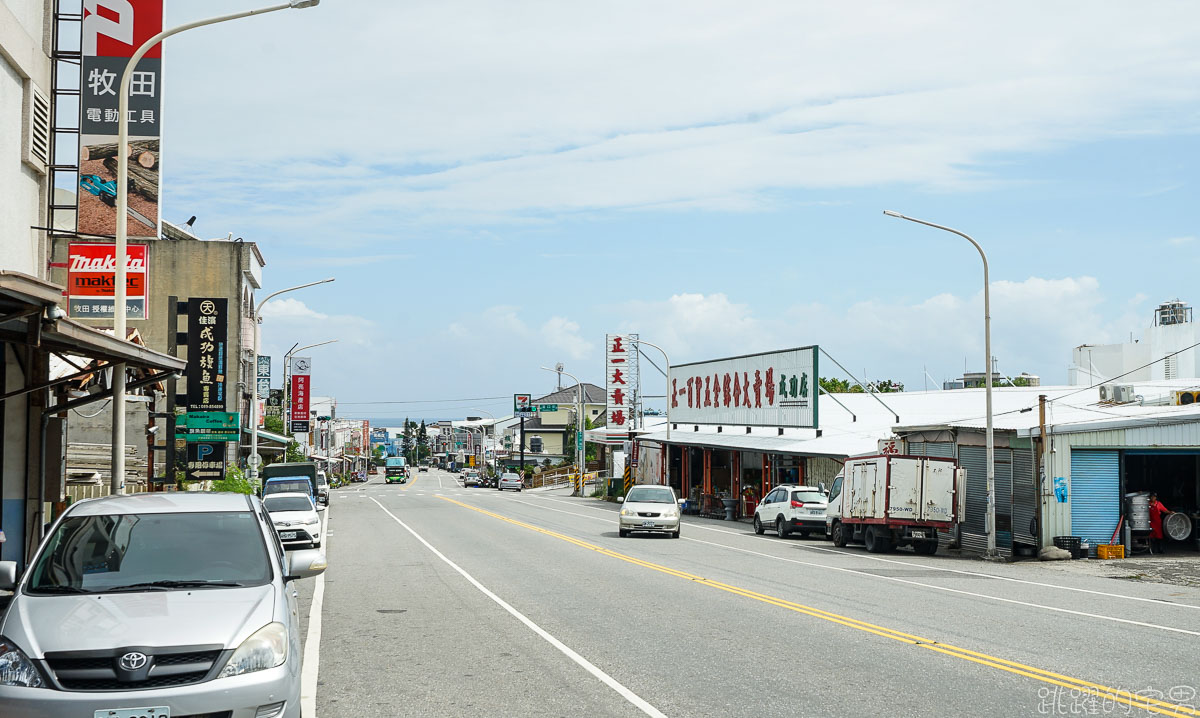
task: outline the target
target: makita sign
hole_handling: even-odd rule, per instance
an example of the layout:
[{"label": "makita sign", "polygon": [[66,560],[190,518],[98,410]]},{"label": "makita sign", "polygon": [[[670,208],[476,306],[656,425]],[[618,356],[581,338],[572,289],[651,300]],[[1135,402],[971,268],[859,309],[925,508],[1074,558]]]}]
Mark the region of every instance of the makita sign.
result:
[{"label": "makita sign", "polygon": [[[73,243],[69,245],[68,280],[69,314],[76,318],[111,319],[113,314],[114,274],[116,269],[115,244]],[[147,319],[148,263],[148,246],[143,244],[129,244],[126,252],[127,286],[127,318],[132,319]]]}]

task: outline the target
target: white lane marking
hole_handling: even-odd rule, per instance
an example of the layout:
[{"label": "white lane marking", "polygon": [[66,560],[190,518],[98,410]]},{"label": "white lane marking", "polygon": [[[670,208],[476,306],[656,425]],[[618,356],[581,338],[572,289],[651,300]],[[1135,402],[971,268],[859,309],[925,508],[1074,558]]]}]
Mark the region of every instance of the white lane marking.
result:
[{"label": "white lane marking", "polygon": [[[1081,593],[1174,607],[1200,610],[1200,605],[1174,602],[1163,599],[1141,597],[1054,584],[1010,577],[990,573],[966,570],[880,557],[865,553],[860,554],[855,552],[797,543],[790,544],[802,549],[894,564],[910,568],[919,568],[969,576],[986,578],[1065,591]],[[688,523],[689,527],[755,540],[777,542],[777,539],[696,524]],[[543,500],[575,506],[575,503],[547,497]],[[611,514],[611,510],[583,507],[596,512]]]},{"label": "white lane marking", "polygon": [[[685,540],[775,560],[816,568],[847,573],[973,597],[1091,618],[1196,636],[1200,637],[1200,631],[1195,631],[1139,621],[1051,606],[947,587],[891,576],[883,576],[852,568],[832,566],[778,556],[751,550],[683,536]],[[537,508],[599,521],[606,520],[599,517],[548,507],[514,499],[514,501]]]},{"label": "white lane marking", "polygon": [[453,569],[484,594],[554,647],[620,695],[648,716],[655,718],[667,718],[663,713],[629,689],[547,632],[483,585],[477,580],[443,554],[376,500],[372,499],[381,509],[441,560]]},{"label": "white lane marking", "polygon": [[[308,630],[304,648],[301,678],[301,718],[316,718],[316,695],[319,671],[319,654],[321,635],[321,625],[325,579],[324,572],[315,578],[315,584],[308,621]],[[326,555],[328,551],[329,537],[328,527],[330,510],[326,507],[322,529],[324,535],[323,544]]]}]

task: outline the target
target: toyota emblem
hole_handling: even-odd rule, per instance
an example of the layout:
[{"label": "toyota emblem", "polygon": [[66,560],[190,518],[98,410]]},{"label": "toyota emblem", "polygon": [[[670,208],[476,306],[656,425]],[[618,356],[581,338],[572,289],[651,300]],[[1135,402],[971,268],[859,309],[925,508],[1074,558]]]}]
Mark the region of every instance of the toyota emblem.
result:
[{"label": "toyota emblem", "polygon": [[148,657],[144,653],[138,652],[129,652],[120,657],[119,664],[122,669],[129,671],[136,671],[144,667],[148,661]]}]

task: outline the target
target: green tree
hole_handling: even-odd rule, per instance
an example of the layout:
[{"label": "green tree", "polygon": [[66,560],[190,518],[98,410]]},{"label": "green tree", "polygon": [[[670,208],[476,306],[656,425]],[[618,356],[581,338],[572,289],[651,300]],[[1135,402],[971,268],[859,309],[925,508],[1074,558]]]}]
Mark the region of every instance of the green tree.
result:
[{"label": "green tree", "polygon": [[241,469],[235,466],[227,467],[225,478],[212,482],[210,490],[214,492],[231,492],[245,494],[250,494],[254,493],[254,488]]},{"label": "green tree", "polygon": [[282,416],[269,415],[264,417],[264,430],[279,434],[284,434],[285,430]]}]

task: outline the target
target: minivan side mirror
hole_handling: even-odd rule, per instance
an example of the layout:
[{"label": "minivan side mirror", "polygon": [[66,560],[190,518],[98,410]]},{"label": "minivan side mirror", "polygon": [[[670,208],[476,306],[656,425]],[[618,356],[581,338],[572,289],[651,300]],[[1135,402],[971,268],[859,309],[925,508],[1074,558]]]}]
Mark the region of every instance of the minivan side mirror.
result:
[{"label": "minivan side mirror", "polygon": [[617,499],[617,503],[623,503],[624,501],[624,497],[622,496],[618,496]]},{"label": "minivan side mirror", "polygon": [[288,574],[284,580],[289,581],[314,577],[324,572],[327,567],[327,558],[319,549],[307,549],[287,553],[288,567]]},{"label": "minivan side mirror", "polygon": [[17,563],[12,561],[2,561],[0,564],[0,590],[11,591],[15,590],[18,578]]}]

